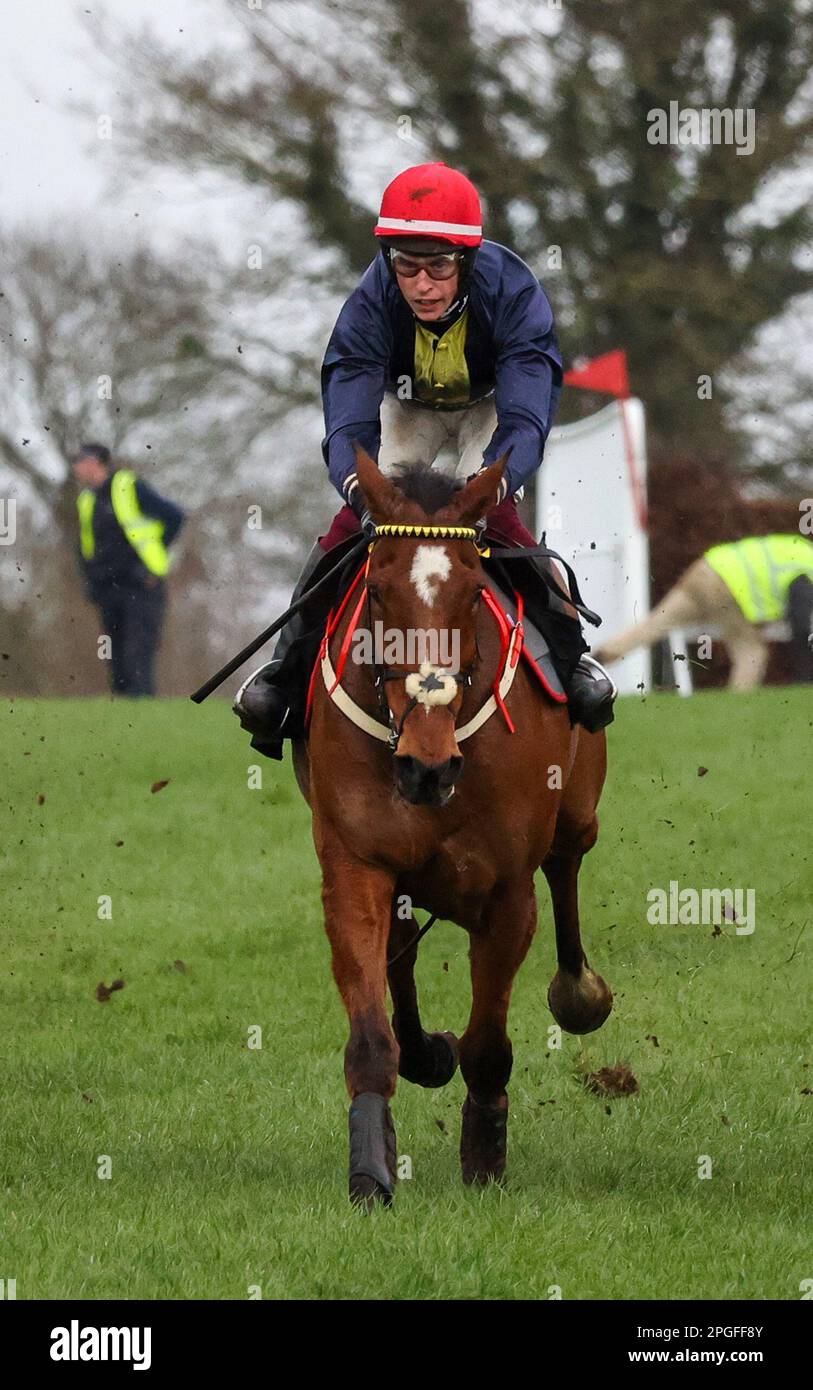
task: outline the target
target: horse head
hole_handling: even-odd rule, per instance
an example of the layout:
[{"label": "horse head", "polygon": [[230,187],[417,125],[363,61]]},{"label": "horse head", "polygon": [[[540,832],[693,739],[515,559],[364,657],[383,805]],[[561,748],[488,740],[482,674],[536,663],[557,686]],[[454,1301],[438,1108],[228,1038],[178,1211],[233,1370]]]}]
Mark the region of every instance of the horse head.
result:
[{"label": "horse head", "polygon": [[376,675],[389,712],[397,789],[412,804],[442,806],[452,795],[464,761],[455,734],[456,723],[477,657],[477,622],[484,577],[476,544],[478,523],[496,502],[506,460],[500,459],[460,488],[454,480],[428,470],[406,470],[398,482],[382,474],[371,457],[359,449],[356,456],[358,481],[377,529],[367,576],[371,625],[380,621],[390,654]]}]

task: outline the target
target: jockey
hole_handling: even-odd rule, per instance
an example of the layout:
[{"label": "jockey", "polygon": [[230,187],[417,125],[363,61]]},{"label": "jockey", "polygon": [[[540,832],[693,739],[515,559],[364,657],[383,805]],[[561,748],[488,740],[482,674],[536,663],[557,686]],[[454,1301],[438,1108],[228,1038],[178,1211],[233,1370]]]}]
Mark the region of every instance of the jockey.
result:
[{"label": "jockey", "polygon": [[[462,482],[511,450],[500,492],[487,516],[487,536],[501,544],[525,547],[537,544],[518,516],[516,501],[525,481],[539,468],[562,386],[562,368],[549,301],[531,269],[508,248],[483,239],[479,194],[466,176],[440,162],[406,169],[385,190],[375,231],[380,250],[340,312],[322,366],[322,391],[326,431],[322,449],[330,478],[345,503],[327,532],[314,546],[294,592],[294,600],[306,591],[325,553],[359,532],[365,506],[355,474],[355,444],[361,444],[387,474],[415,462],[431,466],[444,446],[451,445],[458,459],[457,472]],[[233,706],[257,751],[280,758],[283,738],[301,735],[304,619],[297,612],[281,632],[273,660],[251,675],[238,693]],[[574,609],[551,597],[551,622],[540,621],[568,702],[571,719],[596,732],[612,721],[615,686],[590,656]]]}]

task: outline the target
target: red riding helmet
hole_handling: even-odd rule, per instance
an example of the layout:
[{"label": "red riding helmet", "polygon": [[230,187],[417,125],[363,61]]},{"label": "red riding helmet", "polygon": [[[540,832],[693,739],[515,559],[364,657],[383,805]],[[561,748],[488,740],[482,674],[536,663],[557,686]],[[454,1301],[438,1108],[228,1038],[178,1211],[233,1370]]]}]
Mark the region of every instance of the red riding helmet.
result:
[{"label": "red riding helmet", "polygon": [[385,189],[374,234],[388,243],[401,238],[419,238],[441,242],[464,248],[477,248],[482,242],[482,217],[479,194],[467,176],[440,162],[410,167],[401,173]]}]

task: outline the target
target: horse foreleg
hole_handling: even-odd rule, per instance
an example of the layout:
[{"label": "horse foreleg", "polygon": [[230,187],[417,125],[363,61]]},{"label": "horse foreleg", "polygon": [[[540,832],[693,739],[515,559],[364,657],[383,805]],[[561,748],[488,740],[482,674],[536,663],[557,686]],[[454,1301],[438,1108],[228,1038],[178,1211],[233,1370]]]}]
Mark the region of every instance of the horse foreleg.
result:
[{"label": "horse foreleg", "polygon": [[345,1053],[345,1078],[351,1101],[349,1118],[350,1134],[350,1198],[355,1203],[369,1208],[378,1202],[390,1203],[394,1192],[397,1162],[395,1133],[388,1102],[395,1090],[398,1070],[398,1047],[386,1013],[386,962],[394,878],[389,872],[369,866],[349,855],[339,840],[322,829],[316,841],[323,872],[323,900],[327,933],[331,944],[333,973],[348,1015],[350,1034]]},{"label": "horse foreleg", "polygon": [[444,1086],[453,1076],[458,1064],[458,1040],[451,1032],[426,1033],[421,1024],[414,973],[418,950],[417,935],[420,927],[411,915],[406,919],[399,917],[394,903],[388,956],[394,961],[388,969],[388,979],[394,1010],[392,1024],[400,1050],[399,1075],[412,1083],[429,1088]]},{"label": "horse foreleg", "polygon": [[468,1025],[460,1043],[460,1067],[469,1090],[463,1107],[460,1155],[464,1182],[481,1184],[502,1178],[506,1165],[508,1104],[507,1086],[512,1067],[512,1047],[506,1029],[512,983],[532,941],[536,923],[536,905],[532,879],[506,885],[495,891],[484,910],[481,928],[471,936],[470,955],[472,986],[472,1008]]},{"label": "horse foreleg", "polygon": [[[552,1014],[561,1027],[570,1033],[583,1034],[596,1030],[603,1025],[612,1010],[613,994],[603,978],[591,969],[583,949],[580,933],[578,901],[578,877],[584,850],[565,853],[550,853],[543,866],[552,899],[556,938],[558,969],[549,987],[548,1001]],[[595,829],[586,847],[590,848],[595,839]]]}]

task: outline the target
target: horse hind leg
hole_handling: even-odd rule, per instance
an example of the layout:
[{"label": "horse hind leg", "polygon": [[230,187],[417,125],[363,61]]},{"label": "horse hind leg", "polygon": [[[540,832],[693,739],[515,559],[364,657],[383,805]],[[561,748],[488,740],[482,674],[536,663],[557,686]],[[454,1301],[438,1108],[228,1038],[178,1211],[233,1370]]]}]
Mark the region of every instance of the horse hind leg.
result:
[{"label": "horse hind leg", "polygon": [[590,828],[564,848],[561,838],[542,866],[548,883],[552,899],[557,949],[558,969],[549,986],[548,1001],[553,1016],[566,1032],[582,1034],[594,1031],[603,1025],[612,1010],[613,996],[609,986],[589,965],[581,943],[578,902],[578,876],[583,856],[594,843],[597,836],[597,822],[594,818]]},{"label": "horse hind leg", "polygon": [[398,1071],[401,1078],[426,1088],[435,1088],[445,1085],[455,1073],[458,1063],[458,1041],[454,1034],[447,1032],[426,1033],[421,1024],[414,973],[418,948],[416,939],[419,929],[414,917],[401,918],[394,903],[389,943],[389,957],[393,962],[388,968],[388,981],[394,1009],[392,1025],[400,1050]]}]

